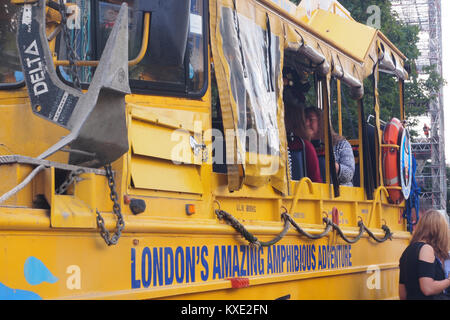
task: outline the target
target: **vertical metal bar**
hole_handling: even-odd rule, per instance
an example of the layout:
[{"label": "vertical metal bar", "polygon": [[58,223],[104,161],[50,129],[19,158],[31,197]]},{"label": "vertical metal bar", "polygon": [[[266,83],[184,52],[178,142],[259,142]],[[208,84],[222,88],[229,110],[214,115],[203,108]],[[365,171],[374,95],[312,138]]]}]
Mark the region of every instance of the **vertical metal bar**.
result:
[{"label": "vertical metal bar", "polygon": [[374,78],[374,89],[375,105],[374,107],[376,131],[378,139],[378,143],[376,143],[377,156],[378,182],[378,186],[384,186],[383,176],[382,161],[381,142],[382,144],[382,132],[380,126],[380,116],[379,93],[378,89],[379,73],[379,66],[377,63],[373,71]]},{"label": "vertical metal bar", "polygon": [[399,79],[399,92],[400,110],[400,117],[401,121],[404,121],[405,119],[404,99],[404,81],[401,79]]},{"label": "vertical metal bar", "polygon": [[364,138],[363,131],[363,121],[366,121],[365,120],[362,115],[362,99],[357,101],[358,105],[358,143],[359,159],[360,183],[360,187],[365,187],[364,166],[364,147],[363,136]]},{"label": "vertical metal bar", "polygon": [[338,78],[337,83],[337,95],[338,113],[338,117],[339,135],[341,136],[343,135],[342,124],[342,101],[341,82]]}]

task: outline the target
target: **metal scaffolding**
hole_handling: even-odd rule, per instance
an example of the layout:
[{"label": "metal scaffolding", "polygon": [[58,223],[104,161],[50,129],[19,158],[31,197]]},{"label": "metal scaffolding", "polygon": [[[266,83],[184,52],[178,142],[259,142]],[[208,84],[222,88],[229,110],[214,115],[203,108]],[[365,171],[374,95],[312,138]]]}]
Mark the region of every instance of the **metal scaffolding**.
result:
[{"label": "metal scaffolding", "polygon": [[[429,135],[421,137],[412,141],[413,152],[416,156],[417,164],[416,179],[421,189],[421,208],[426,209],[431,208],[446,211],[447,191],[445,159],[444,118],[443,112],[444,108],[443,92],[442,88],[436,94],[437,98],[430,103],[428,110]],[[408,24],[419,26],[420,31],[419,35],[420,39],[418,45],[420,52],[420,56],[416,61],[417,68],[419,75],[423,73],[423,67],[428,66],[435,66],[437,72],[441,75],[443,74],[442,65],[442,37],[441,0],[391,0],[393,10],[398,13],[400,20]]]}]

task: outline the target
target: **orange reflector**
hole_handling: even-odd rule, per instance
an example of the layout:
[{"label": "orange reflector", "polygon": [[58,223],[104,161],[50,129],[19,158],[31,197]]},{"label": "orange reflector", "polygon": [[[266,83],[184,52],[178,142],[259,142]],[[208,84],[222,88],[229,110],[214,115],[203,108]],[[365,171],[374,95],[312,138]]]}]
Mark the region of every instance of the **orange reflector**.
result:
[{"label": "orange reflector", "polygon": [[195,214],[195,205],[193,204],[186,204],[186,214],[189,215]]},{"label": "orange reflector", "polygon": [[124,203],[125,205],[129,205],[131,201],[131,199],[128,195],[124,195],[123,200],[124,198]]},{"label": "orange reflector", "polygon": [[235,289],[249,287],[249,278],[232,278],[228,279],[230,280],[232,288]]}]

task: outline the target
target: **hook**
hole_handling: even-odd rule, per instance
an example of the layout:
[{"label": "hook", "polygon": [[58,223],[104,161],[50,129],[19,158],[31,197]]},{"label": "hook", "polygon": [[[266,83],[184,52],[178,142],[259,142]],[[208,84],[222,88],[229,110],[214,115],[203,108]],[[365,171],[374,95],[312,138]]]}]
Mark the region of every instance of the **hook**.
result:
[{"label": "hook", "polygon": [[219,201],[218,200],[214,200],[213,203],[216,203],[218,207],[218,209],[216,210],[221,211],[221,207]]}]

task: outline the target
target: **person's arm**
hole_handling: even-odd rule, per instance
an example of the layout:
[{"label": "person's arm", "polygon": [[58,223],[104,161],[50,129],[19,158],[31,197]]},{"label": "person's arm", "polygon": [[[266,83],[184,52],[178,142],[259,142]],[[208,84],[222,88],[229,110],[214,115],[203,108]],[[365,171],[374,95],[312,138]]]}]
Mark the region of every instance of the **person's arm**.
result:
[{"label": "person's arm", "polygon": [[337,175],[338,173],[338,179],[341,184],[345,184],[351,182],[352,182],[355,169],[355,161],[352,148],[350,144],[347,140],[343,140],[338,143],[340,144],[337,149],[339,150],[339,157],[338,166],[336,166],[338,170]]},{"label": "person's arm", "polygon": [[307,172],[308,177],[310,178],[312,182],[322,183],[318,158],[316,151],[313,145],[308,140],[304,140],[306,152]]},{"label": "person's arm", "polygon": [[406,287],[403,283],[399,283],[399,296],[400,300],[406,300],[407,294]]},{"label": "person's arm", "polygon": [[[433,279],[431,272],[424,271],[419,273],[419,285],[422,292],[425,296],[435,295],[441,293],[445,289],[450,286],[450,278],[438,281]],[[419,263],[426,269],[432,268],[435,260],[434,250],[430,245],[426,244],[421,249],[419,253]]]},{"label": "person's arm", "polygon": [[405,250],[400,258],[399,263],[399,287],[398,292],[399,290],[399,296],[400,300],[405,300],[407,299],[407,295],[406,282],[407,281],[405,272],[406,262],[406,250]]}]

